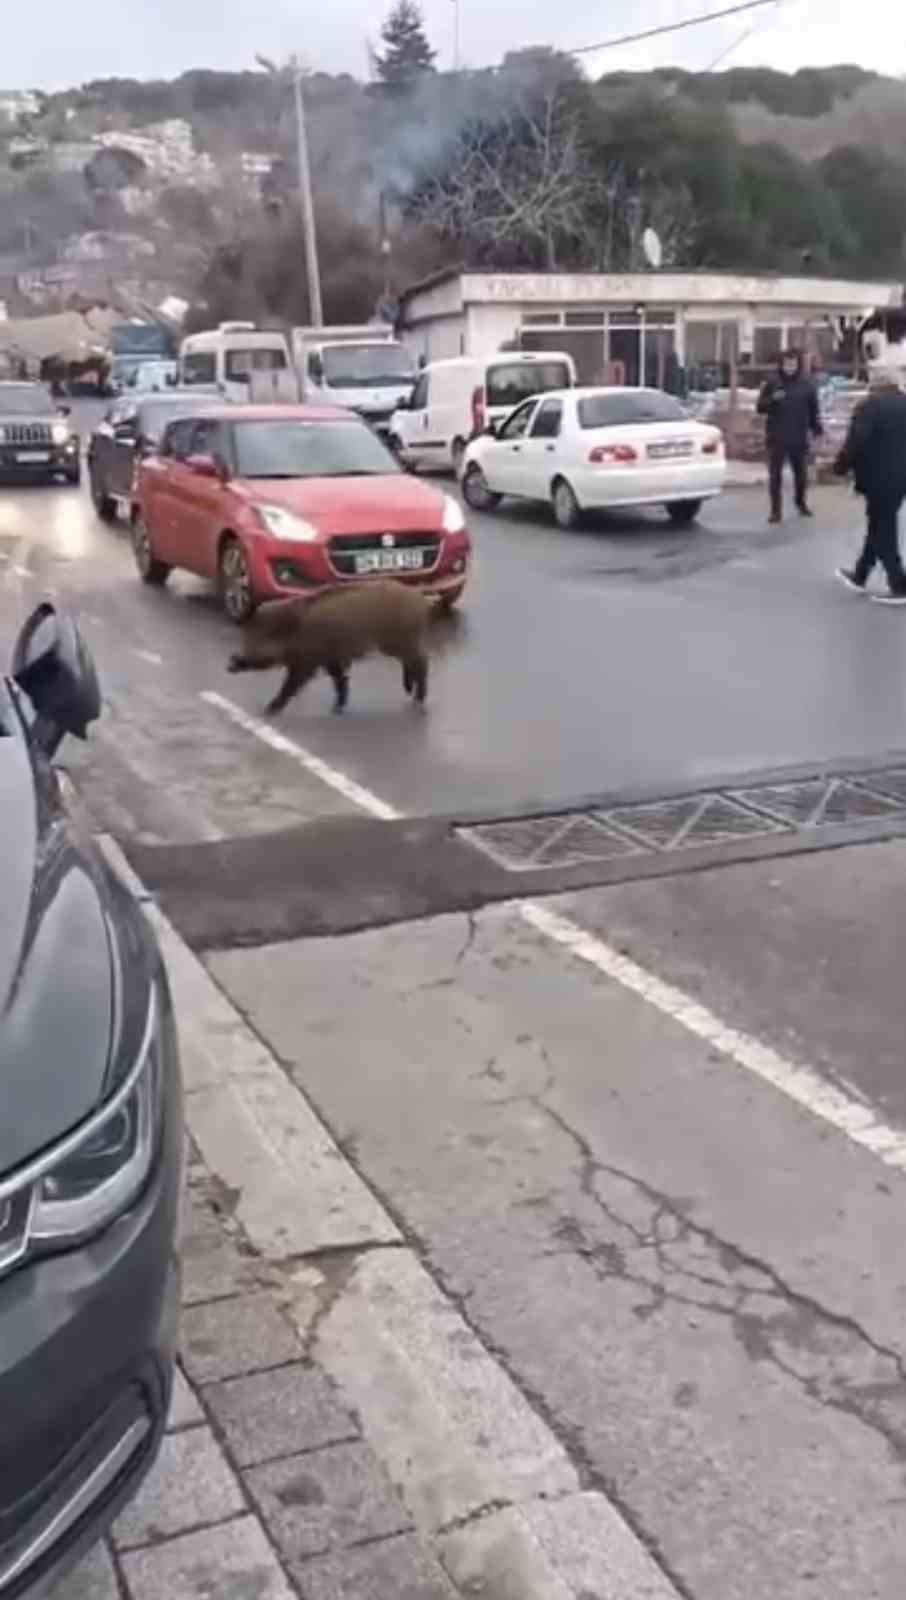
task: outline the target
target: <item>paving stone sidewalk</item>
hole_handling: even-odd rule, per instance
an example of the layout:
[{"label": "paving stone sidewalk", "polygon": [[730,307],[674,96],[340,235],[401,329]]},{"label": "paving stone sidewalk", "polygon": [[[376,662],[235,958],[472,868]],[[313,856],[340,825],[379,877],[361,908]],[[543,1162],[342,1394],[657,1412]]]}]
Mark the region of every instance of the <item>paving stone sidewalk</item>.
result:
[{"label": "paving stone sidewalk", "polygon": [[411,1518],[328,1375],[309,1357],[286,1302],[298,1289],[252,1251],[229,1215],[218,1185],[194,1157],[190,1167],[185,1240],[181,1358],[169,1428],[157,1466],[137,1498],[116,1523],[110,1540],[93,1552],[59,1588],[54,1600],[259,1600],[334,1600],[351,1595],[367,1600],[450,1600],[457,1594],[434,1557],[415,1534]]}]

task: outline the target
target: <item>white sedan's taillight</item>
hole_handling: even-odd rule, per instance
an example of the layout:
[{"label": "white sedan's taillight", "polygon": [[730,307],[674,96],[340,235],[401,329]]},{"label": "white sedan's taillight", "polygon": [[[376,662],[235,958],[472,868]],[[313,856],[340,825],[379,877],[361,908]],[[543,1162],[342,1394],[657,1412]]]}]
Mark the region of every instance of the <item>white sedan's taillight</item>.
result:
[{"label": "white sedan's taillight", "polygon": [[702,453],[708,455],[713,455],[722,453],[724,446],[723,435],[718,431],[716,431],[702,442]]},{"label": "white sedan's taillight", "polygon": [[597,446],[591,450],[588,459],[591,465],[622,465],[637,461],[639,457],[636,448],[628,443]]}]

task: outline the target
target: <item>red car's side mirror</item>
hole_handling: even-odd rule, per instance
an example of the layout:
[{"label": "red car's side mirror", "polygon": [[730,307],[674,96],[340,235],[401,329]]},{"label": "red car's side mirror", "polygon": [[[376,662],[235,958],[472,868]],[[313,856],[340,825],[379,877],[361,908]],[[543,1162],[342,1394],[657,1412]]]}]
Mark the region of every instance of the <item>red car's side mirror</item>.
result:
[{"label": "red car's side mirror", "polygon": [[186,465],[193,473],[201,477],[221,481],[225,481],[227,474],[225,463],[213,456],[201,455],[194,455],[187,458]]}]

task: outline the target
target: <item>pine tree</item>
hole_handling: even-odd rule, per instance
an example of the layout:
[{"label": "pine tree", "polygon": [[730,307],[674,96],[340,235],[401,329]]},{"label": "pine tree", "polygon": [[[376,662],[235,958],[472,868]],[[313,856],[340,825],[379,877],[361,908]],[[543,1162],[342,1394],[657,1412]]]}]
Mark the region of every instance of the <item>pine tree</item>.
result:
[{"label": "pine tree", "polygon": [[407,84],[423,74],[434,70],[435,52],[428,39],[420,6],[413,0],[396,0],[380,32],[385,49],[376,59],[379,76],[386,85],[395,87]]}]

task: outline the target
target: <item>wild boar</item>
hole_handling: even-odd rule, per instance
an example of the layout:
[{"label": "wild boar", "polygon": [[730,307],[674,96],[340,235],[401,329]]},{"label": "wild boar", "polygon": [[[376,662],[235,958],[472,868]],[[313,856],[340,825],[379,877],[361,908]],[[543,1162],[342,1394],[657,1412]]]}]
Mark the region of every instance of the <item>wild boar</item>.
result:
[{"label": "wild boar", "polygon": [[229,673],[285,667],[285,677],[280,690],[266,708],[269,714],[279,713],[321,669],[331,677],[336,693],[333,711],[342,712],[348,701],[350,664],[372,653],[380,653],[401,662],[404,690],[420,705],[425,703],[428,681],[427,634],[433,603],[421,593],[390,580],[375,580],[328,589],[309,599],[272,602],[262,606],[243,627],[242,648],[228,660]]}]

